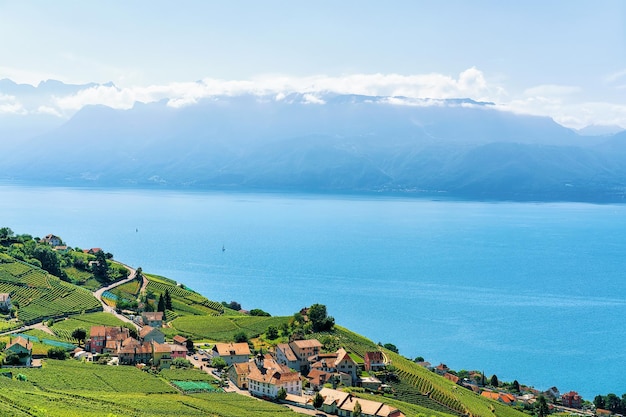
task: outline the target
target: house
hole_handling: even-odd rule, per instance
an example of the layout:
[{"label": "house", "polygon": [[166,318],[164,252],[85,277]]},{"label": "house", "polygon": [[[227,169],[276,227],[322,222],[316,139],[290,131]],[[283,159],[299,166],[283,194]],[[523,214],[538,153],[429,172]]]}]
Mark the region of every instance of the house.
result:
[{"label": "house", "polygon": [[457,376],[453,374],[449,373],[446,372],[443,376],[445,378],[451,381],[456,384],[459,384],[460,378]]},{"label": "house", "polygon": [[172,359],[181,358],[186,358],[188,351],[186,347],[187,346],[175,344],[170,344],[171,354]]},{"label": "house", "polygon": [[574,391],[571,391],[567,393],[562,395],[561,399],[562,401],[562,405],[565,407],[574,408],[578,409],[582,407],[582,398],[578,393]]},{"label": "house", "polygon": [[353,386],[357,379],[358,367],[356,363],[345,349],[341,348],[336,351],[337,357],[334,363],[334,366],[337,372],[341,373],[345,373],[351,376]]},{"label": "house", "polygon": [[300,369],[300,362],[291,348],[289,344],[285,343],[280,344],[276,345],[275,352],[275,356],[277,361],[282,364],[287,366],[292,369]]},{"label": "house", "polygon": [[83,249],[83,253],[85,253],[93,255],[97,254],[98,252],[102,252],[104,251],[100,248],[92,248],[88,249]]},{"label": "house", "polygon": [[161,344],[165,342],[165,335],[159,329],[149,326],[144,326],[139,333],[139,337],[140,341],[147,342],[154,341]]},{"label": "house", "polygon": [[164,316],[163,312],[143,312],[142,315],[143,324],[154,328],[161,328],[163,323],[163,316]]},{"label": "house", "polygon": [[186,347],[187,345],[187,338],[184,337],[180,335],[177,335],[173,337],[173,340],[174,344],[184,346]]},{"label": "house", "polygon": [[290,368],[298,370],[302,372],[307,372],[309,368],[309,359],[314,356],[318,355],[321,351],[322,345],[317,339],[310,339],[306,340],[298,340],[290,342],[288,345],[291,350],[292,354],[290,354],[288,349],[281,343],[282,348],[277,350],[277,358],[279,362],[290,367]]},{"label": "house", "polygon": [[481,396],[508,405],[513,405],[517,402],[516,397],[511,394],[507,393],[503,393],[484,390],[481,394]]},{"label": "house", "polygon": [[0,293],[0,310],[7,311],[8,311],[12,308],[12,304],[11,300],[10,295],[9,293]]},{"label": "house", "polygon": [[362,417],[404,417],[404,415],[400,410],[380,402],[362,399],[355,397],[348,393],[327,388],[323,388],[319,393],[324,398],[324,402],[322,406],[323,411],[330,414],[336,414],[340,416],[348,417],[352,416],[357,401],[361,408]]},{"label": "house", "polygon": [[59,246],[63,243],[61,238],[57,236],[52,234],[48,234],[42,239],[40,240],[54,247]]},{"label": "house", "polygon": [[152,364],[157,367],[161,369],[169,369],[172,361],[171,350],[170,346],[167,344],[158,343],[154,341],[150,342],[152,349]]},{"label": "house", "polygon": [[140,342],[133,338],[129,338],[120,343],[120,346],[116,353],[120,364],[131,365],[142,364],[150,364],[161,369],[168,368],[171,366],[172,358],[172,351],[170,345],[166,344],[162,344],[154,341],[146,342]]},{"label": "house", "polygon": [[285,390],[287,394],[301,395],[302,389],[301,374],[276,361],[269,355],[258,355],[254,362],[249,362],[250,366],[250,370],[248,376],[248,390],[252,396],[263,398],[274,399],[278,398],[278,392],[281,388]]},{"label": "house", "polygon": [[250,372],[251,366],[251,362],[245,362],[243,363],[233,363],[227,370],[227,374],[229,379],[240,389],[248,389],[248,376]]},{"label": "house", "polygon": [[18,355],[19,359],[20,357],[19,364],[21,366],[31,366],[32,360],[32,342],[25,338],[20,336],[13,340],[10,340],[9,344],[5,347],[5,352],[12,352]]},{"label": "house", "polygon": [[309,386],[314,390],[319,390],[327,383],[333,380],[333,373],[324,371],[319,369],[311,369],[308,373],[306,377],[309,382]]},{"label": "house", "polygon": [[369,377],[360,377],[359,380],[359,385],[363,388],[367,390],[374,391],[378,391],[382,383],[379,379],[372,376],[367,376]]},{"label": "house", "polygon": [[240,343],[219,343],[215,344],[212,350],[213,352],[213,357],[217,356],[223,358],[227,365],[231,365],[234,363],[243,363],[248,361],[251,354],[250,349],[248,344],[244,342]]},{"label": "house", "polygon": [[385,367],[384,357],[382,351],[374,351],[372,352],[366,352],[364,358],[364,367],[366,371],[377,371]]},{"label": "house", "polygon": [[92,353],[111,353],[116,352],[119,348],[120,343],[130,337],[130,332],[128,328],[120,326],[121,327],[101,326],[92,326],[90,329],[90,337],[86,343],[85,350],[89,351]]},{"label": "house", "polygon": [[352,416],[352,414],[357,402],[358,402],[361,407],[361,417],[398,417],[404,415],[397,409],[389,406],[383,403],[377,402],[378,401],[367,400],[350,395],[340,406],[338,410],[338,415],[347,417]]},{"label": "house", "polygon": [[58,246],[54,246],[53,249],[54,251],[62,253],[68,253],[71,249],[71,248],[65,245],[60,245]]},{"label": "house", "polygon": [[341,348],[333,353],[318,354],[309,358],[310,363],[309,367],[311,371],[314,370],[321,371],[333,374],[345,385],[352,386],[357,382],[358,370],[358,366],[345,349]]},{"label": "house", "polygon": [[442,376],[450,370],[446,364],[440,363],[439,365],[434,368],[434,370],[438,375]]}]

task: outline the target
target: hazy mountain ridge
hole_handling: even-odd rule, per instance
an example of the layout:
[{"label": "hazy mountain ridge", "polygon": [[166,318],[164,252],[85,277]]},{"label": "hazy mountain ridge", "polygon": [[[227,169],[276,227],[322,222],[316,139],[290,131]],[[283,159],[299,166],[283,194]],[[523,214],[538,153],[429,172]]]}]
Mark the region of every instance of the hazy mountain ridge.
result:
[{"label": "hazy mountain ridge", "polygon": [[[231,188],[347,192],[387,192],[447,195],[462,198],[530,200],[622,201],[626,187],[626,132],[601,136],[582,136],[544,117],[518,115],[496,109],[492,104],[465,99],[447,100],[419,100],[402,97],[377,97],[330,94],[294,94],[282,97],[246,95],[213,97],[200,100],[197,104],[179,108],[170,107],[167,100],[146,104],[138,103],[130,110],[118,110],[102,106],[85,106],[62,126],[54,126],[45,134],[13,142],[2,129],[4,153],[0,157],[0,178],[40,183],[87,186],[159,186],[193,188]],[[55,91],[76,91],[86,86],[67,86],[51,83],[48,88]]]}]

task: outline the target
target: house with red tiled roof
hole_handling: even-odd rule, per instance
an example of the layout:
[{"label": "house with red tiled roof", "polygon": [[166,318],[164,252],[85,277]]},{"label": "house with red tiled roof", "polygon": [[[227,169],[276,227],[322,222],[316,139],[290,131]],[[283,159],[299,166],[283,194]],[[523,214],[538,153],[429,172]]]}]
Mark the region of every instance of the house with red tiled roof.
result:
[{"label": "house with red tiled roof", "polygon": [[174,344],[185,346],[186,346],[187,342],[187,338],[184,337],[180,335],[177,335],[173,337],[173,340]]},{"label": "house with red tiled roof", "polygon": [[316,370],[326,372],[334,375],[346,385],[351,386],[355,385],[357,380],[358,366],[345,349],[341,348],[333,353],[325,353],[316,355],[309,358],[310,363],[309,367],[311,371]]},{"label": "house with red tiled roof", "polygon": [[385,367],[384,356],[381,351],[371,351],[369,352],[365,352],[364,361],[364,367],[366,371],[377,371]]},{"label": "house with red tiled roof", "polygon": [[250,362],[250,371],[248,375],[248,390],[252,396],[270,399],[274,399],[278,397],[278,392],[282,387],[288,394],[301,395],[302,389],[301,377],[300,373],[291,369],[284,365],[278,363],[269,355],[258,355],[254,362]]},{"label": "house with red tiled roof", "polygon": [[90,336],[86,343],[85,350],[94,353],[103,353],[107,351],[110,353],[115,351],[119,348],[119,344],[116,342],[121,342],[131,336],[128,328],[120,326],[121,327],[103,326],[92,326],[90,329]]},{"label": "house with red tiled roof", "polygon": [[439,365],[434,368],[434,370],[437,374],[442,376],[450,370],[446,364],[440,363]]},{"label": "house with red tiled roof", "polygon": [[577,409],[582,407],[582,398],[578,393],[574,391],[571,391],[561,396],[562,404],[565,407],[573,408],[577,408]]},{"label": "house with red tiled roof", "polygon": [[516,397],[511,394],[507,393],[495,392],[486,390],[481,393],[481,396],[509,405],[514,405],[517,401]]},{"label": "house with red tiled roof", "polygon": [[455,383],[456,384],[458,384],[460,379],[459,377],[453,374],[449,373],[446,373],[442,376],[445,378]]},{"label": "house with red tiled roof", "polygon": [[171,354],[172,359],[181,358],[185,359],[188,353],[188,349],[184,345],[174,344],[170,344]]}]

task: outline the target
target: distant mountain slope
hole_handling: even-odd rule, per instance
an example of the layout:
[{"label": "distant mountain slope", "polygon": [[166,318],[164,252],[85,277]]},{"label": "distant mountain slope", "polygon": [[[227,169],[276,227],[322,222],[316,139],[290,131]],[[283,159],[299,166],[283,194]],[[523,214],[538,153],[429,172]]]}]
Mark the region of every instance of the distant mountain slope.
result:
[{"label": "distant mountain slope", "polygon": [[626,137],[624,132],[608,136],[581,136],[547,118],[519,115],[495,109],[493,105],[469,100],[427,100],[330,94],[317,96],[314,104],[307,95],[293,94],[279,100],[274,97],[242,96],[205,99],[194,105],[180,108],[169,107],[166,101],[148,104],[137,104],[130,110],[116,110],[102,106],[88,106],[79,111],[66,123],[43,134],[21,142],[0,156],[0,178],[40,183],[87,186],[163,186],[167,187],[294,190],[326,192],[381,192],[431,194],[473,199],[603,201],[622,201],[626,182]]}]

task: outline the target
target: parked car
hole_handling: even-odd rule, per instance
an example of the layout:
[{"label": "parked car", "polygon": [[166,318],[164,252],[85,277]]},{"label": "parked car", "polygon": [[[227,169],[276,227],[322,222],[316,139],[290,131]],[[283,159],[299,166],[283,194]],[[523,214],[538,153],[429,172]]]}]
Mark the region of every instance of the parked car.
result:
[{"label": "parked car", "polygon": [[198,356],[196,355],[194,355],[193,358],[194,360],[198,360]]},{"label": "parked car", "polygon": [[207,357],[203,357],[201,360],[204,362],[208,362],[209,360],[209,358]]}]

